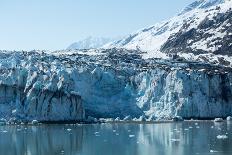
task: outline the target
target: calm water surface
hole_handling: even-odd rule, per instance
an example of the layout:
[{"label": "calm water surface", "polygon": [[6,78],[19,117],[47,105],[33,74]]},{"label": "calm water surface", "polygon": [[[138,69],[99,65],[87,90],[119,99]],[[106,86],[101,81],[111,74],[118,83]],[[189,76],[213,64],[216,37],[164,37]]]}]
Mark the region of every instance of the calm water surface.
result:
[{"label": "calm water surface", "polygon": [[[167,155],[189,155],[193,154],[204,155],[232,155],[232,123],[228,123],[198,122],[183,122],[179,123],[144,124],[118,124],[84,125],[48,125],[28,126],[24,125],[16,126],[0,126],[0,155],[57,155],[61,154],[70,155]],[[217,135],[225,135],[229,138],[223,139],[218,139]]]}]

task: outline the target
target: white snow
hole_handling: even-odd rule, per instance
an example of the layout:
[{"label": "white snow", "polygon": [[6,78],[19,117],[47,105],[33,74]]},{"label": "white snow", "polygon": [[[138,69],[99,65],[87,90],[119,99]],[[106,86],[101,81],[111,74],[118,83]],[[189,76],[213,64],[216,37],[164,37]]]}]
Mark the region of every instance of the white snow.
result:
[{"label": "white snow", "polygon": [[[203,20],[207,18],[212,20],[214,16],[218,13],[224,13],[232,8],[232,1],[216,0],[206,0],[202,1],[197,1],[197,5],[195,4],[190,5],[182,11],[179,15],[175,16],[169,20],[167,20],[149,27],[138,31],[132,34],[125,38],[103,46],[103,48],[110,48],[114,47],[130,49],[138,49],[144,52],[143,57],[144,59],[153,58],[159,58],[168,59],[169,57],[164,53],[160,51],[161,46],[167,41],[170,36],[180,31],[184,23],[192,21],[190,25],[185,31],[187,31],[193,28],[197,28],[197,27]],[[216,29],[211,29],[201,33],[207,34],[211,34],[212,36],[206,39],[207,40],[203,39],[197,42],[193,42],[193,40],[188,40],[188,43],[192,50],[203,50],[207,52],[212,52],[221,47],[219,46],[214,46],[215,42],[215,38],[223,38],[226,34],[226,32],[222,33],[221,31],[224,27],[220,27]],[[189,60],[196,60],[201,56],[199,55],[194,56],[187,54],[182,54],[183,57]],[[215,57],[219,57],[216,55],[209,57],[209,61]],[[230,26],[230,23],[224,22],[225,26]],[[206,44],[210,43],[211,47]],[[229,59],[230,61],[232,59],[230,56]],[[217,8],[220,7],[220,9]]]}]

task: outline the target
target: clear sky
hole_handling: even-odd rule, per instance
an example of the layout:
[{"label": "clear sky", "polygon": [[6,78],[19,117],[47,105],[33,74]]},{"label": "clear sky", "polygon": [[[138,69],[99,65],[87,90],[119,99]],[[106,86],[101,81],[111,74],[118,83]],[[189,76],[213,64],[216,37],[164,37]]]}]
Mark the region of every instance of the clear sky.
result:
[{"label": "clear sky", "polygon": [[72,43],[81,39],[83,39],[89,36],[100,37],[117,37],[126,35],[144,27],[147,27],[168,18],[173,16],[183,9],[185,6],[194,1],[195,0],[0,0],[0,49],[13,50],[21,50],[44,49],[53,50],[64,49]]}]

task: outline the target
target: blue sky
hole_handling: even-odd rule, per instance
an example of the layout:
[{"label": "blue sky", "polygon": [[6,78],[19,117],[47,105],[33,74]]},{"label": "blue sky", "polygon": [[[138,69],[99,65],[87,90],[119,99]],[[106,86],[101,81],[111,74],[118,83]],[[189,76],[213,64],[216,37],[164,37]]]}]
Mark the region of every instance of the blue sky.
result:
[{"label": "blue sky", "polygon": [[171,17],[178,13],[185,6],[194,1],[195,0],[0,0],[0,49],[13,50],[19,50],[46,49],[50,50],[65,49],[69,44],[89,36],[110,37],[114,37],[123,36],[138,30],[139,29],[152,25],[163,20]]}]

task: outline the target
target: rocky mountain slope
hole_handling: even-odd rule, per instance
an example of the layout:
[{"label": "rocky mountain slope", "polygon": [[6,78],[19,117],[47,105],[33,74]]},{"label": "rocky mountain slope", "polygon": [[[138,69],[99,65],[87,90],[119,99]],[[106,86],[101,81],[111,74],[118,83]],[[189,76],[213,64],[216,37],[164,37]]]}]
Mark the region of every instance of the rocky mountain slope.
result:
[{"label": "rocky mountain slope", "polygon": [[163,58],[168,59],[174,55],[190,60],[195,60],[205,62],[209,62],[215,64],[220,64],[228,66],[232,66],[232,59],[231,55],[232,43],[232,31],[231,27],[232,23],[231,17],[232,13],[232,0],[198,0],[191,4],[187,7],[179,14],[171,19],[139,31],[123,39],[110,44],[103,46],[106,48],[116,47],[120,48],[135,49],[139,49],[147,53],[142,56],[145,58],[152,58],[150,57]]}]

